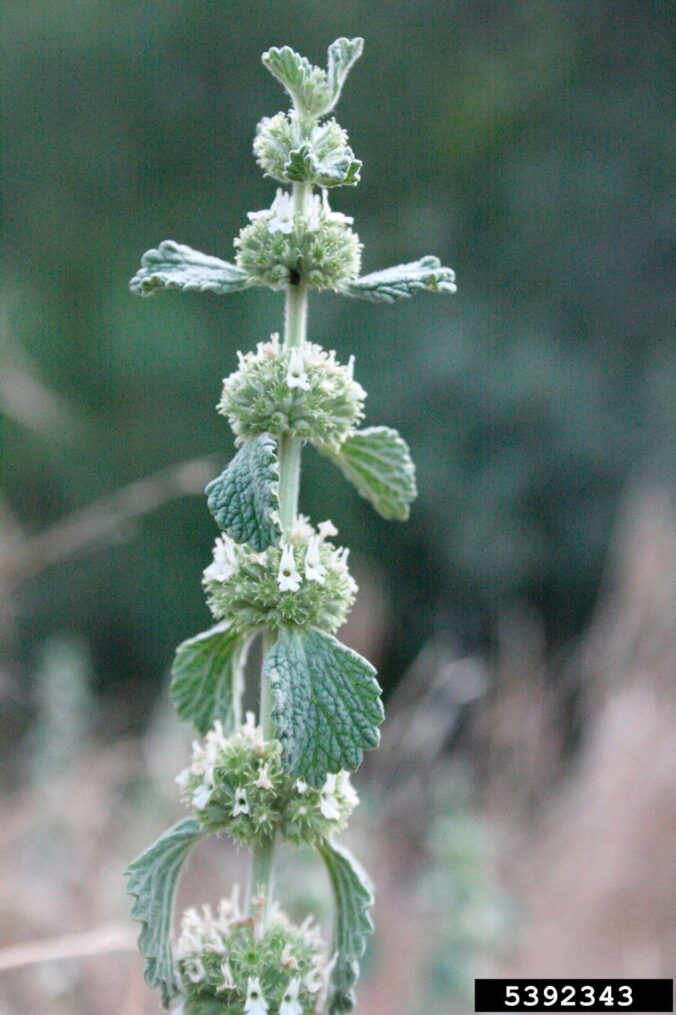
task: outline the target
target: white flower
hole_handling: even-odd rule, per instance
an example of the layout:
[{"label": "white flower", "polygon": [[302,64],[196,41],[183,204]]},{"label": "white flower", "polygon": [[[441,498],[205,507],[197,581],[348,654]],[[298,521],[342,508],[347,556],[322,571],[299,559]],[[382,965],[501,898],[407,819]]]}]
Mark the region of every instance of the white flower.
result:
[{"label": "white flower", "polygon": [[255,712],[251,711],[247,711],[245,715],[245,721],[241,727],[241,734],[251,740],[255,740],[258,728],[256,722]]},{"label": "white flower", "polygon": [[310,993],[317,993],[323,987],[324,979],[321,970],[315,965],[312,970],[306,975],[303,981],[306,988]]},{"label": "white flower", "polygon": [[184,960],[184,965],[186,974],[192,983],[199,983],[205,980],[206,974],[202,960],[197,956],[191,956]]},{"label": "white flower", "polygon": [[267,1015],[268,1009],[268,1005],[263,995],[259,978],[248,978],[247,996],[244,1009],[245,1015]]},{"label": "white flower", "polygon": [[295,785],[296,790],[299,794],[304,795],[308,791],[309,787],[307,783],[302,779],[297,779]]},{"label": "white flower", "polygon": [[294,346],[290,354],[286,381],[289,388],[299,388],[303,390],[308,390],[309,385],[305,371],[302,349]]},{"label": "white flower", "polygon": [[333,211],[330,207],[328,197],[328,192],[325,187],[322,191],[322,213],[325,220],[348,225],[353,224],[354,219],[339,212]]},{"label": "white flower", "polygon": [[280,335],[278,331],[271,334],[269,343],[259,343],[259,351],[266,357],[272,359],[276,358],[278,356],[280,349]]},{"label": "white flower", "polygon": [[320,541],[318,536],[312,536],[309,541],[305,557],[305,578],[309,581],[315,581],[320,584],[324,584],[326,572],[326,568],[321,564],[319,548]]},{"label": "white flower", "polygon": [[287,942],[284,947],[281,957],[281,963],[284,968],[291,970],[296,970],[298,967],[298,961],[292,953],[290,943]]},{"label": "white flower", "polygon": [[341,548],[336,554],[334,558],[334,567],[339,571],[346,572],[348,567],[349,548]]},{"label": "white flower", "polygon": [[259,553],[253,552],[249,553],[249,560],[254,563],[260,566],[265,566],[267,563],[267,550]]},{"label": "white flower", "polygon": [[279,1015],[302,1015],[302,1007],[298,1000],[299,993],[301,984],[298,978],[291,979],[283,996],[282,1003],[279,1009]]},{"label": "white flower", "polygon": [[244,787],[238,787],[235,791],[235,802],[231,813],[233,818],[241,814],[249,814],[249,807],[247,799],[246,791]]},{"label": "white flower", "polygon": [[347,805],[354,809],[359,803],[359,797],[351,782],[349,773],[342,771],[339,775],[339,781],[340,791],[345,800]]},{"label": "white flower", "polygon": [[197,810],[203,810],[208,804],[214,789],[205,783],[201,783],[192,794],[192,803]]},{"label": "white flower", "polygon": [[190,768],[186,768],[175,777],[175,782],[179,787],[182,790],[186,789],[189,782],[191,778],[192,773]]},{"label": "white flower", "polygon": [[301,577],[296,569],[292,545],[287,544],[283,549],[278,575],[278,584],[280,591],[289,591],[296,592],[300,588],[301,582]]},{"label": "white flower", "polygon": [[[276,192],[276,196],[270,209],[267,213],[270,232],[280,232],[288,235],[293,231],[294,223],[293,202],[290,194],[278,188]],[[261,213],[253,213],[258,217]]]},{"label": "white flower", "polygon": [[340,805],[336,796],[337,780],[337,775],[333,774],[329,774],[320,792],[320,809],[325,819],[330,820],[339,820],[341,816],[341,812]]},{"label": "white flower", "polygon": [[325,520],[327,521],[321,522],[318,526],[319,537],[323,540],[329,537],[335,537],[339,532],[330,519]]},{"label": "white flower", "polygon": [[266,763],[259,766],[259,773],[257,778],[254,783],[257,787],[270,791],[273,791],[273,784],[269,777],[269,764]]},{"label": "white flower", "polygon": [[235,985],[229,965],[227,961],[223,961],[220,966],[220,970],[223,977],[223,981],[222,985],[218,987],[216,992],[222,992],[222,991],[234,989]]},{"label": "white flower", "polygon": [[346,375],[349,380],[353,380],[354,374],[354,370],[355,358],[353,354],[349,358],[347,366],[345,367],[345,371]]},{"label": "white flower", "polygon": [[225,535],[216,539],[213,554],[213,562],[203,572],[205,579],[224,582],[234,575],[238,569],[238,563],[234,548],[235,544],[229,536]]},{"label": "white flower", "polygon": [[307,517],[303,514],[299,514],[294,521],[291,530],[291,541],[294,545],[304,539],[308,539],[314,534],[314,530]]}]

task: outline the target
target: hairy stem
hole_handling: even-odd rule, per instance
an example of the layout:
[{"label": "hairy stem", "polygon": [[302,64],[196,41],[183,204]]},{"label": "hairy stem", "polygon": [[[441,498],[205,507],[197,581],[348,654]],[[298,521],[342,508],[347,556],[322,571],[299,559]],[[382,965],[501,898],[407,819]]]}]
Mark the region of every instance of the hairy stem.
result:
[{"label": "hairy stem", "polygon": [[[288,435],[281,435],[277,448],[279,471],[279,512],[283,538],[289,538],[298,510],[302,440]],[[263,922],[265,927],[272,897],[275,839],[256,844],[253,850],[246,910],[253,915],[253,901],[259,893],[264,896]],[[284,348],[302,348],[305,341],[307,318],[307,288],[303,278],[288,285],[286,298]],[[260,721],[265,739],[275,736],[271,718],[270,688],[263,671],[261,677],[260,708]],[[307,184],[293,184],[293,205],[295,214],[303,214],[312,188]],[[263,643],[263,659],[271,645],[271,637],[266,633]]]}]

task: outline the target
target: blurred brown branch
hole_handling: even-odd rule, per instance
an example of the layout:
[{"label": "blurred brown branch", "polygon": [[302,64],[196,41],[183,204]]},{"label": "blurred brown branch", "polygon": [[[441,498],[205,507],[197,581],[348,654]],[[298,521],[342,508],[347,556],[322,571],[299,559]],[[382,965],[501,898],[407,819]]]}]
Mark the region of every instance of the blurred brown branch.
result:
[{"label": "blurred brown branch", "polygon": [[207,456],[171,466],[127,485],[96,502],[72,513],[35,535],[16,543],[16,532],[9,548],[4,538],[5,548],[0,547],[0,573],[5,581],[21,581],[31,577],[48,566],[118,535],[128,523],[151,513],[167,502],[184,495],[202,493],[205,485],[212,478],[216,458]]},{"label": "blurred brown branch", "polygon": [[38,963],[105,954],[111,952],[136,950],[136,933],[131,927],[115,924],[110,924],[88,932],[23,943],[0,950],[0,972]]}]

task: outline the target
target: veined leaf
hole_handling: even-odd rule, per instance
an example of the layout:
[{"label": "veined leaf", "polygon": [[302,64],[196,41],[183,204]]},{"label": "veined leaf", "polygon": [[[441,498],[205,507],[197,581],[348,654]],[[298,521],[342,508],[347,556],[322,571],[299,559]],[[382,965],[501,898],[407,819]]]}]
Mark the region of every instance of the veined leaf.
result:
[{"label": "veined leaf", "polygon": [[363,52],[364,40],[359,37],[352,39],[341,37],[332,43],[328,51],[328,83],[332,98],[331,105],[326,112],[334,108],[338,101],[344,83],[351,69]]},{"label": "veined leaf", "polygon": [[354,771],[361,763],[363,751],[377,747],[379,742],[378,725],[383,721],[383,711],[375,668],[353,650],[343,645],[331,635],[314,628],[307,631],[283,629],[265,659],[265,673],[273,692],[272,718],[282,747],[282,760],[286,771],[303,778],[312,786],[321,786],[328,775],[343,769]]},{"label": "veined leaf", "polygon": [[368,499],[380,515],[386,519],[404,521],[410,516],[410,504],[417,496],[415,469],[408,446],[396,430],[386,427],[373,427],[356,432],[346,439],[337,452],[326,450],[326,452],[355,486],[362,497]]},{"label": "veined leaf", "polygon": [[309,143],[305,143],[300,148],[289,151],[289,158],[284,167],[285,174],[289,180],[296,182],[310,181],[315,185],[323,187],[348,186],[355,186],[360,180],[361,161],[354,158],[351,149],[347,148],[337,157],[328,158],[323,160],[318,159]]},{"label": "veined leaf", "polygon": [[309,61],[287,46],[279,48],[273,47],[263,54],[262,61],[271,74],[280,82],[291,96],[299,112],[312,116],[321,116],[332,110],[337,102],[345,80],[351,68],[361,54],[363,47],[363,39],[357,38],[350,40],[341,37],[328,48],[328,72],[312,65]]},{"label": "veined leaf", "polygon": [[129,878],[128,892],[136,897],[132,907],[132,917],[142,923],[139,939],[139,949],[146,959],[145,977],[150,987],[160,987],[165,1008],[179,989],[171,948],[171,926],[177,886],[182,867],[189,851],[204,833],[195,820],[189,817],[179,822],[166,832],[131,864],[126,872]]},{"label": "veined leaf", "polygon": [[280,48],[273,47],[262,55],[262,62],[270,72],[284,87],[292,98],[299,112],[315,116],[321,115],[331,102],[331,95],[325,71],[313,66],[306,58],[301,56],[289,47],[285,46]]},{"label": "veined leaf", "polygon": [[201,292],[208,291],[218,294],[232,293],[246,288],[252,284],[247,274],[235,265],[212,256],[201,253],[171,240],[160,243],[159,249],[151,249],[143,255],[140,268],[129,284],[131,291],[142,296],[152,295],[159,288]]},{"label": "veined leaf", "polygon": [[275,440],[268,434],[262,434],[245,442],[223,473],[206,486],[207,503],[221,531],[226,532],[236,543],[247,543],[257,551],[262,551],[276,541],[279,535],[279,528],[274,516],[278,506],[278,469]]},{"label": "veined leaf", "polygon": [[231,631],[229,622],[222,622],[209,630],[185,641],[177,648],[173,666],[170,693],[179,716],[193,723],[201,734],[205,734],[217,719],[221,721],[226,733],[232,732],[241,723],[240,704],[242,688],[242,674],[249,642],[240,635]]},{"label": "veined leaf", "polygon": [[455,275],[452,269],[441,266],[439,259],[433,256],[426,256],[415,262],[396,266],[355,279],[341,284],[340,291],[347,295],[375,302],[392,303],[403,298],[408,298],[418,291],[440,292],[452,294],[456,292]]},{"label": "veined leaf", "polygon": [[353,1010],[355,1005],[354,989],[359,973],[359,961],[363,955],[366,945],[366,937],[374,931],[369,911],[373,903],[373,894],[369,878],[358,863],[346,849],[325,841],[317,847],[325,863],[332,885],[335,901],[334,936],[333,948],[336,958],[331,977],[330,997],[328,1003],[328,1015],[342,1015]]}]

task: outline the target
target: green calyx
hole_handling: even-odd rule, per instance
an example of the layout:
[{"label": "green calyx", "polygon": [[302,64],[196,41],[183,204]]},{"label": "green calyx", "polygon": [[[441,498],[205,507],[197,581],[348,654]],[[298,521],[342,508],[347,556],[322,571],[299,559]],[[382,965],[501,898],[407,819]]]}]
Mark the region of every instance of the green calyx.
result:
[{"label": "green calyx", "polygon": [[281,765],[281,744],[276,740],[264,740],[261,728],[254,725],[253,714],[249,713],[246,724],[236,733],[226,736],[220,723],[216,723],[204,740],[193,745],[192,763],[177,779],[184,802],[193,809],[200,827],[206,832],[225,832],[235,843],[247,845],[277,836],[290,842],[316,844],[343,830],[358,800],[347,773],[343,772],[328,776],[320,788],[310,787],[304,780],[288,775]]},{"label": "green calyx", "polygon": [[181,924],[181,934],[176,951],[177,967],[184,994],[183,1015],[225,1015],[237,1012],[268,1012],[272,1015],[286,1010],[305,1015],[315,1012],[318,996],[325,988],[328,973],[323,944],[316,927],[306,924],[301,928],[294,927],[280,912],[266,929],[256,915],[253,919],[241,912],[236,894],[231,900],[222,900],[214,914],[209,906],[186,911]]},{"label": "green calyx", "polygon": [[349,145],[346,131],[333,119],[322,123],[312,120],[304,120],[294,110],[288,114],[280,113],[273,117],[263,119],[258,126],[254,147],[254,154],[265,174],[283,183],[305,182],[319,187],[354,186],[359,182],[361,166]]},{"label": "green calyx", "polygon": [[283,545],[271,546],[260,554],[233,542],[223,535],[216,543],[213,563],[205,570],[204,581],[209,607],[216,618],[229,624],[232,630],[242,635],[264,628],[275,631],[283,627],[305,629],[313,626],[332,633],[344,623],[358,589],[348,570],[345,551],[317,535],[305,520],[299,518],[289,541]]},{"label": "green calyx", "polygon": [[277,435],[286,434],[337,450],[361,421],[366,393],[352,377],[352,363],[342,367],[336,360],[333,352],[328,353],[317,345],[306,342],[302,350],[286,350],[280,347],[278,336],[274,334],[269,342],[258,344],[256,351],[241,357],[239,369],[225,379],[218,411],[227,418],[237,438],[241,440],[265,433]]},{"label": "green calyx", "polygon": [[312,194],[305,214],[295,214],[290,195],[279,189],[271,208],[249,214],[250,224],[242,229],[235,241],[237,266],[253,283],[275,288],[304,282],[316,289],[337,289],[342,284],[356,278],[360,272],[362,246],[357,235],[349,227],[352,219],[331,210],[327,202]]}]

